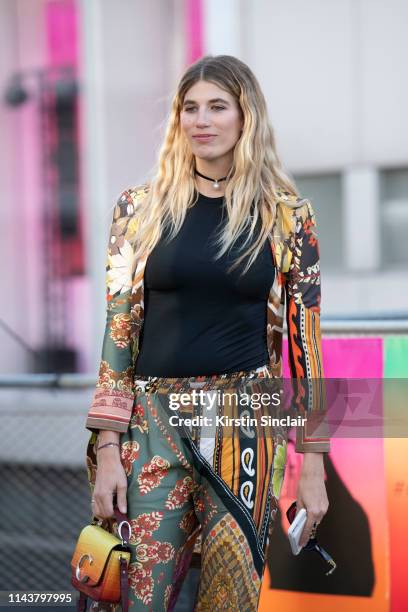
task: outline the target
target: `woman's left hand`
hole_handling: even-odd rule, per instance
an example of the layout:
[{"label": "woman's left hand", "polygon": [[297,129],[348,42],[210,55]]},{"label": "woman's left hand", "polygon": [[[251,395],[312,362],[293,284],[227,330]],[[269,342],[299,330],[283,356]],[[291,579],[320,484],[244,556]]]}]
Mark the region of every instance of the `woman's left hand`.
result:
[{"label": "woman's left hand", "polygon": [[324,478],[323,453],[307,452],[304,456],[301,473],[298,483],[297,490],[297,511],[304,507],[307,512],[307,518],[300,540],[300,546],[304,546],[311,537],[313,525],[315,523],[319,524],[326,513],[328,509],[329,505]]}]

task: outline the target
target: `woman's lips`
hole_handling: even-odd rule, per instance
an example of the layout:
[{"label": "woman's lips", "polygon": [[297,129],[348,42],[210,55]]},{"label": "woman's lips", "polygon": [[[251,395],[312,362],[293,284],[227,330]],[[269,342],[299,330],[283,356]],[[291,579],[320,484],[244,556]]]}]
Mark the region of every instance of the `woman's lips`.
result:
[{"label": "woman's lips", "polygon": [[192,137],[194,138],[194,139],[201,142],[205,142],[210,140],[216,137],[215,135],[197,135]]}]

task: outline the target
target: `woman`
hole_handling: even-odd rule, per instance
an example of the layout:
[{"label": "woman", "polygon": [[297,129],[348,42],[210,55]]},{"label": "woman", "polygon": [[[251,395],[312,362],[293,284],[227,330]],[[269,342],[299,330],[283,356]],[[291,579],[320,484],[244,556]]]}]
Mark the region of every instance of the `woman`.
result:
[{"label": "woman", "polygon": [[[281,344],[285,296],[292,378],[323,378],[319,321],[320,303],[319,259],[313,210],[309,201],[301,198],[279,161],[263,95],[254,74],[242,61],[230,56],[207,56],[190,67],[181,79],[173,102],[156,174],[149,185],[124,191],[115,207],[109,245],[107,272],[107,320],[98,383],[86,425],[92,433],[87,454],[94,515],[112,527],[112,498],[116,492],[119,509],[128,513],[133,527],[129,596],[134,610],[172,610],[195,548],[201,551],[201,575],[194,610],[257,610],[266,554],[286,464],[286,429],[282,428],[235,426],[202,422],[204,416],[254,414],[254,410],[242,410],[236,397],[264,389],[282,376]],[[298,507],[307,509],[308,519],[300,541],[303,546],[329,507],[324,480],[323,453],[329,451],[329,438],[309,431],[305,425],[296,429],[296,451],[305,453],[297,491]],[[231,389],[239,391],[230,402],[214,402]],[[188,393],[187,401],[173,408],[174,394]],[[202,391],[198,402],[193,401],[193,390]],[[317,410],[319,402],[313,401],[312,410]]]}]

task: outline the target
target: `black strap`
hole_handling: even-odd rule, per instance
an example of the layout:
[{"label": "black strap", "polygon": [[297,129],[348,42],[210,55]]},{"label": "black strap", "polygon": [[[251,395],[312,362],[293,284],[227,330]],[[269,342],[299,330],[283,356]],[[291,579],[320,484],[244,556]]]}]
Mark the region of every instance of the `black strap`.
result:
[{"label": "black strap", "polygon": [[[128,592],[128,566],[125,558],[121,557],[120,560],[120,582],[121,598],[122,612],[128,612],[129,605]],[[115,499],[114,502],[114,514],[119,528],[120,523],[124,522],[121,528],[121,532],[120,534],[123,540],[125,546],[129,544],[130,535],[131,535],[129,518],[124,514],[120,512]]]},{"label": "black strap", "polygon": [[227,176],[223,177],[219,179],[214,179],[210,177],[204,175],[197,170],[195,168],[195,173],[201,177],[210,181],[220,183],[218,182],[223,181],[227,179]]},{"label": "black strap", "polygon": [[87,596],[82,592],[80,592],[80,595],[78,599],[77,606],[77,612],[86,612],[87,604]]},{"label": "black strap", "polygon": [[121,600],[122,608],[123,612],[128,612],[129,605],[128,594],[128,568],[127,564],[126,559],[121,557],[120,560],[120,574],[121,596]]},{"label": "black strap", "polygon": [[336,568],[337,566],[335,562],[329,553],[316,542],[315,545],[314,550],[319,553],[324,560],[329,564],[330,568],[326,573],[326,575],[330,575]]}]

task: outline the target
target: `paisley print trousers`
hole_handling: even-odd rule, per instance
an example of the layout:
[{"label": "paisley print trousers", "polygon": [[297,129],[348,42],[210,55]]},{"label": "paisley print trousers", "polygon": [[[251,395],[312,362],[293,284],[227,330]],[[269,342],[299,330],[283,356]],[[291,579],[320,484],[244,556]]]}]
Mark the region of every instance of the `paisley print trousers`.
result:
[{"label": "paisley print trousers", "polygon": [[[132,556],[129,568],[129,590],[130,610],[149,612],[172,611],[192,560],[200,559],[200,579],[195,599],[189,609],[197,612],[222,611],[253,612],[257,611],[268,546],[273,526],[286,465],[287,428],[260,422],[276,415],[268,401],[279,390],[280,380],[273,377],[268,364],[255,370],[206,377],[168,378],[138,377],[132,415],[127,432],[121,435],[121,457],[128,479],[128,515],[132,529],[131,544]],[[88,465],[91,482],[96,464],[94,445],[98,437],[94,433],[88,447]],[[93,603],[91,609],[119,612],[122,606]],[[263,405],[258,401],[262,393],[266,399]],[[109,519],[111,528],[115,531],[114,519]]]}]

